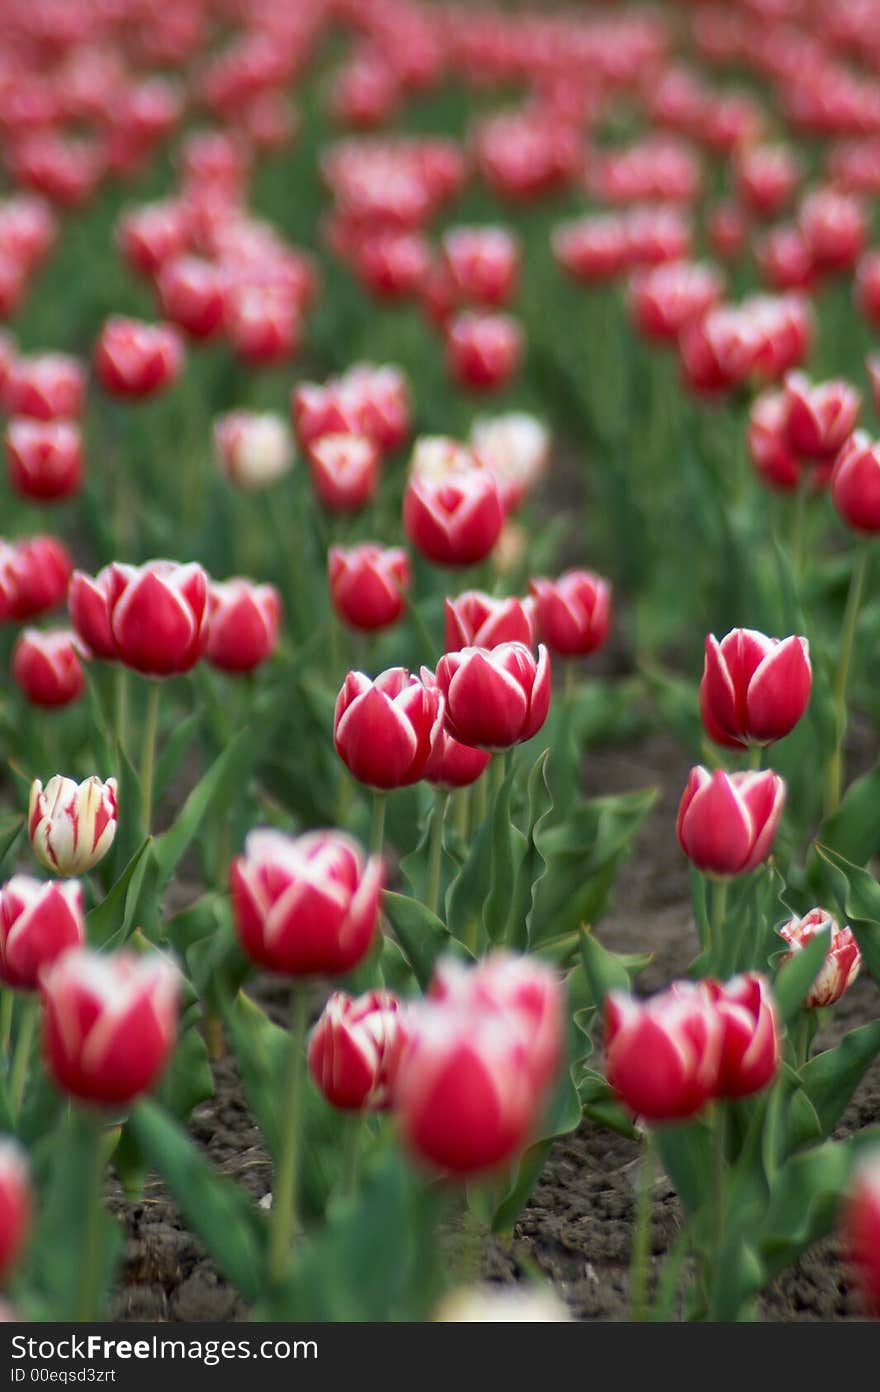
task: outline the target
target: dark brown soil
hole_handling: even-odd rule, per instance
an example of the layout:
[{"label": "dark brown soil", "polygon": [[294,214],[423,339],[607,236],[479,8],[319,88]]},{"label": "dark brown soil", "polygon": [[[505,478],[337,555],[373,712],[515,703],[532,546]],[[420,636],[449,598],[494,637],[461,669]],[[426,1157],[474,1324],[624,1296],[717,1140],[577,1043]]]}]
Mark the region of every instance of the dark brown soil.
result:
[{"label": "dark brown soil", "polygon": [[[577,1133],[555,1144],[540,1181],[509,1242],[486,1241],[482,1274],[492,1280],[513,1281],[536,1264],[545,1272],[578,1320],[616,1320],[629,1315],[628,1272],[638,1161],[638,1145],[585,1122]],[[620,951],[652,951],[655,958],[641,979],[646,990],[658,989],[685,971],[696,950],[687,869],[674,840],[675,806],[688,770],[680,750],[671,739],[657,735],[628,750],[597,751],[590,756],[586,780],[592,794],[658,786],[662,795],[643,831],[636,853],[617,881],[613,914],[600,926],[601,941]],[[112,1303],[112,1317],[123,1320],[221,1321],[247,1318],[245,1304],[219,1275],[199,1242],[188,1232],[159,1182],[151,1179],[141,1202],[128,1203],[117,1187],[109,1197],[127,1233],[124,1267]],[[257,1202],[271,1192],[271,1166],[244,1099],[230,1059],[215,1066],[216,1096],[196,1110],[191,1131],[214,1165],[246,1187]],[[786,1273],[764,1297],[761,1313],[766,1320],[834,1320],[856,1316],[834,1241],[829,1239]],[[877,989],[869,978],[861,978],[835,1010],[827,1040],[878,1015]],[[662,1176],[657,1182],[651,1249],[658,1266],[678,1231],[682,1215],[669,1182]],[[880,1120],[880,1062],[870,1070],[845,1114],[842,1133]],[[262,1004],[273,1007],[274,983],[258,983]],[[284,1005],[284,993],[277,993],[279,1017]]]}]

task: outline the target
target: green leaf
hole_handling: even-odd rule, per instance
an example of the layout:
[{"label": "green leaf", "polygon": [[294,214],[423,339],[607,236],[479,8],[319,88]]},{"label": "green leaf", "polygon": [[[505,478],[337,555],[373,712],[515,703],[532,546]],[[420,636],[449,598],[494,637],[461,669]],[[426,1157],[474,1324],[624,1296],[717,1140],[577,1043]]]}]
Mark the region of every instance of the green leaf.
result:
[{"label": "green leaf", "polygon": [[220,815],[227,799],[245,779],[258,750],[260,736],[249,728],[244,728],[232,739],[189,795],[172,827],[154,840],[154,857],[158,872],[160,888],[167,884],[190,845],[209,809],[216,815]]},{"label": "green leaf", "polygon": [[261,1217],[252,1207],[245,1193],[231,1181],[215,1172],[180,1125],[170,1119],[156,1102],[147,1100],[138,1104],[131,1114],[128,1122],[138,1145],[153,1167],[161,1174],[187,1222],[202,1240],[221,1271],[249,1301],[254,1301],[261,1288],[264,1263],[266,1230]]},{"label": "green leaf", "polygon": [[118,946],[125,942],[133,925],[133,920],[146,867],[147,854],[152,841],[148,837],[133,856],[103,901],[92,909],[87,916],[88,938],[92,946],[105,947]]},{"label": "green leaf", "polygon": [[838,1046],[818,1054],[800,1070],[800,1082],[815,1110],[821,1126],[821,1134],[828,1136],[837,1124],[865,1072],[880,1052],[880,1020],[876,1020],[849,1032]]},{"label": "green leaf", "polygon": [[0,870],[5,870],[5,862],[14,850],[25,826],[25,818],[18,814],[0,821]]},{"label": "green leaf", "polygon": [[450,952],[471,960],[471,954],[450,932],[438,917],[417,900],[389,891],[384,891],[382,897],[383,910],[422,990],[426,989],[432,974],[435,961],[440,955]]},{"label": "green leaf", "polygon": [[203,712],[200,708],[184,718],[174,729],[168,738],[157,761],[154,777],[154,801],[157,806],[161,802],[180,770],[189,749],[196,737],[203,718]]},{"label": "green leaf", "polygon": [[699,1119],[683,1125],[664,1125],[654,1128],[654,1141],[664,1167],[673,1183],[688,1217],[694,1217],[707,1201],[712,1183],[713,1165],[713,1145],[711,1131],[704,1121]]},{"label": "green leaf", "polygon": [[455,937],[461,942],[473,942],[476,948],[480,948],[479,937],[483,904],[489,891],[491,876],[491,864],[490,841],[492,827],[489,819],[484,819],[473,834],[467,858],[447,891],[445,905],[446,921]]},{"label": "green leaf", "polygon": [[[511,909],[514,902],[511,891],[527,848],[526,839],[512,821],[511,800],[515,769],[512,757],[503,780],[498,788],[491,808],[490,869],[489,890],[483,906],[482,921],[483,935],[493,944],[506,942]],[[525,927],[524,923],[518,936],[522,937]]]},{"label": "green leaf", "polygon": [[537,758],[529,773],[527,784],[527,806],[528,826],[523,854],[516,874],[511,902],[508,939],[510,946],[525,952],[529,941],[531,916],[539,884],[547,869],[538,844],[547,821],[553,815],[554,805],[547,774],[550,751],[545,749]]},{"label": "green leaf", "polygon": [[601,1015],[607,994],[612,990],[628,991],[630,987],[630,975],[619,956],[602,946],[589,930],[583,929],[580,935],[580,957],[589,1001]]},{"label": "green leaf", "polygon": [[851,863],[829,847],[817,845],[817,853],[830,869],[835,891],[847,922],[851,927],[863,955],[864,963],[876,983],[880,984],[880,886],[869,871]]},{"label": "green leaf", "polygon": [[864,867],[880,850],[880,765],[856,780],[848,787],[836,812],[821,827],[816,840],[854,864]]},{"label": "green leaf", "polygon": [[825,960],[830,944],[830,930],[826,928],[816,934],[802,949],[795,951],[789,960],[783,964],[773,983],[774,994],[782,1021],[787,1025],[795,1020],[806,996]]}]

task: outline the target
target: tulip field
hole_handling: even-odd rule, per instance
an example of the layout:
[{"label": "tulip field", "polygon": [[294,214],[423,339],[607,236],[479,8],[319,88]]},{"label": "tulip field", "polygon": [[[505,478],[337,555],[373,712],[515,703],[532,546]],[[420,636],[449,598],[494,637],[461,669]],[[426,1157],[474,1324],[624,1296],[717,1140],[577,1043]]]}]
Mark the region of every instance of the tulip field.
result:
[{"label": "tulip field", "polygon": [[526,0],[0,0],[0,428],[5,469],[0,595],[0,1322],[292,1323],[865,1320],[880,1312],[880,0]]}]

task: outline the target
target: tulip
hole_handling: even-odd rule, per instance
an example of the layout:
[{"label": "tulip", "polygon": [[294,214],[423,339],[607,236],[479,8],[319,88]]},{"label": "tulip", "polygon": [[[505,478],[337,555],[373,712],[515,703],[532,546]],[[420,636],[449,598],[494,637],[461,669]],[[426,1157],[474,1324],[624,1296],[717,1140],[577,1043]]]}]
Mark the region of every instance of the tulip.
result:
[{"label": "tulip", "polygon": [[723,275],[713,267],[697,263],[679,262],[666,262],[636,274],[632,279],[629,296],[630,310],[637,329],[648,338],[659,341],[674,340],[687,324],[698,319],[709,309],[720,301],[724,287]]},{"label": "tulip", "polygon": [[372,294],[390,301],[401,300],[416,293],[427,277],[430,267],[430,247],[422,234],[394,229],[383,229],[361,239],[356,249],[356,271],[363,286]]},{"label": "tulip", "polygon": [[734,261],[742,255],[749,238],[749,222],[744,209],[735,200],[727,199],[719,202],[707,211],[705,222],[705,229],[708,242],[717,255],[728,261]]},{"label": "tulip", "polygon": [[[444,727],[438,731],[424,774],[425,780],[434,786],[449,791],[470,786],[478,780],[485,771],[492,757],[491,751],[474,748],[463,744],[450,736]],[[427,682],[433,675],[423,669],[422,678]]]},{"label": "tulip", "polygon": [[382,452],[394,451],[403,443],[409,431],[409,404],[407,384],[400,370],[392,366],[374,367],[368,364],[356,364],[342,377],[332,380],[323,386],[312,383],[300,383],[292,394],[292,413],[298,439],[307,447],[323,436],[330,434],[365,435]]},{"label": "tulip", "polygon": [[863,431],[857,429],[843,446],[835,461],[831,477],[831,496],[836,509],[845,522],[855,530],[869,535],[880,531],[880,446]]},{"label": "tulip", "polygon": [[806,297],[796,291],[780,295],[755,295],[742,302],[741,312],[745,320],[751,324],[755,340],[754,374],[757,379],[769,382],[777,381],[790,369],[803,362],[809,351],[814,331],[812,310]]},{"label": "tulip", "polygon": [[298,351],[301,335],[301,312],[294,295],[281,286],[248,282],[228,288],[225,299],[224,320],[225,330],[236,355],[245,363],[259,366],[286,361]]},{"label": "tulip", "polygon": [[701,715],[707,732],[717,743],[731,747],[746,747],[751,744],[766,745],[784,737],[794,728],[806,710],[811,693],[812,677],[807,638],[793,636],[784,640],[772,639],[754,630],[734,629],[719,642],[712,633],[706,638],[704,671],[700,688]]},{"label": "tulip", "polygon": [[869,251],[860,259],[855,280],[854,292],[857,305],[865,317],[874,328],[880,327],[880,254],[876,251]]},{"label": "tulip", "polygon": [[479,591],[468,591],[453,599],[445,600],[445,652],[455,652],[467,647],[492,649],[503,643],[516,642],[532,648],[535,642],[534,626],[530,603],[514,597],[498,599]]},{"label": "tulip", "polygon": [[78,570],[71,579],[69,599],[71,619],[80,636],[97,656],[115,658],[145,675],[166,676],[190,670],[201,658],[208,640],[208,578],[196,563],[184,565],[158,559],[137,567],[113,563],[93,578]]},{"label": "tulip", "polygon": [[323,506],[330,512],[347,512],[358,511],[372,501],[378,487],[380,458],[376,445],[366,436],[351,434],[327,434],[321,436],[310,445],[308,454],[311,478],[317,495]]},{"label": "tulip", "polygon": [[45,421],[60,419],[77,419],[82,415],[85,387],[85,373],[80,361],[59,353],[43,353],[14,359],[3,382],[2,395],[3,408],[9,416],[24,416]]},{"label": "tulip", "polygon": [[429,560],[441,565],[460,566],[473,564],[485,558],[498,540],[504,521],[504,513],[496,477],[467,447],[441,437],[426,437],[417,443],[404,498],[403,513],[404,530],[412,542]]},{"label": "tulip", "polygon": [[696,392],[709,395],[728,390],[745,382],[754,370],[760,346],[755,324],[741,307],[723,304],[712,307],[700,320],[692,321],[684,326],[679,341],[679,348],[683,378],[687,387]]},{"label": "tulip", "polygon": [[152,277],[159,271],[164,263],[184,251],[188,240],[188,215],[183,205],[169,200],[140,206],[123,213],[117,225],[116,242],[127,264],[140,275]]},{"label": "tulip", "polygon": [[634,1114],[650,1122],[681,1121],[697,1113],[714,1094],[721,1052],[721,1023],[701,987],[683,982],[644,1003],[626,992],[610,991],[605,1002],[605,1066],[609,1082]]},{"label": "tulip", "polygon": [[53,609],[63,602],[66,595],[72,568],[70,556],[62,542],[51,536],[35,536],[18,540],[12,544],[4,568],[7,572],[1,585],[6,592],[7,615],[16,620],[25,620]]},{"label": "tulip", "polygon": [[208,634],[205,656],[212,665],[226,672],[237,673],[253,671],[273,654],[277,645],[282,609],[280,594],[272,585],[258,585],[247,579],[237,578],[222,582],[210,583],[208,595]]},{"label": "tulip", "polygon": [[176,1040],[179,986],[179,972],[158,953],[140,956],[127,952],[100,955],[84,947],[65,952],[41,977],[44,1017],[45,1052],[50,1073],[61,1090],[86,1103],[106,1107],[126,1106],[153,1087],[167,1064]]},{"label": "tulip", "polygon": [[506,303],[513,293],[518,272],[520,255],[517,238],[507,228],[497,226],[451,228],[444,234],[441,244],[443,263],[456,293],[462,300],[475,305],[494,307]]},{"label": "tulip", "polygon": [[835,918],[826,910],[816,907],[801,918],[794,916],[778,931],[791,948],[781,960],[787,960],[806,947],[819,932],[830,930],[829,950],[803,1002],[805,1008],[823,1007],[836,1003],[857,978],[862,964],[862,955],[851,929],[847,927],[841,929]]},{"label": "tulip", "polygon": [[517,370],[523,356],[524,338],[520,324],[510,315],[483,311],[462,311],[449,322],[446,331],[447,361],[452,378],[462,386],[477,391],[494,390],[506,384]]},{"label": "tulip", "polygon": [[538,633],[551,651],[563,656],[586,655],[600,648],[608,638],[611,614],[611,585],[595,573],[583,570],[567,571],[557,582],[539,578],[530,581],[530,589],[535,601],[535,620]]},{"label": "tulip", "polygon": [[65,706],[78,698],[83,692],[85,680],[80,658],[87,655],[77,635],[68,630],[41,631],[30,627],[22,633],[13,649],[12,672],[14,680],[31,703],[43,707]]},{"label": "tulip", "polygon": [[409,785],[422,778],[442,719],[442,702],[439,690],[425,685],[404,668],[392,668],[372,680],[361,672],[349,672],[337,698],[334,719],[334,740],[337,753],[356,780],[376,789],[387,790]]},{"label": "tulip", "polygon": [[534,416],[518,411],[476,420],[471,430],[470,443],[475,452],[496,477],[505,514],[515,511],[546,472],[550,448],[550,436],[547,427]]},{"label": "tulip", "polygon": [[629,212],[626,219],[626,263],[629,267],[652,266],[667,262],[680,262],[690,258],[692,250],[692,233],[690,215],[676,206],[662,203],[658,205],[635,205]]},{"label": "tulip", "polygon": [[800,230],[794,225],[785,224],[771,229],[756,243],[755,254],[761,276],[766,283],[776,290],[811,289],[816,279],[817,271],[811,252]]},{"label": "tulip", "polygon": [[613,279],[621,272],[625,265],[628,250],[626,227],[622,218],[616,214],[594,214],[561,224],[553,232],[552,247],[555,258],[565,272],[576,279],[588,283],[599,283]]},{"label": "tulip", "polygon": [[785,783],[771,770],[729,774],[720,769],[712,773],[698,765],[691,772],[679,805],[676,831],[682,850],[698,868],[708,874],[725,877],[748,873],[768,857],[785,799]]},{"label": "tulip", "polygon": [[222,472],[232,483],[246,491],[258,491],[275,483],[288,472],[293,461],[293,447],[287,427],[281,417],[270,412],[259,413],[242,410],[235,410],[215,419],[213,430],[215,451]]},{"label": "tulip", "polygon": [[845,1249],[853,1270],[853,1277],[866,1312],[871,1317],[880,1318],[880,1155],[875,1153],[860,1161],[855,1172],[843,1215],[843,1234]]},{"label": "tulip", "polygon": [[856,424],[861,404],[860,393],[846,381],[838,380],[815,385],[802,373],[792,372],[786,376],[784,384],[786,407],[786,431],[790,445],[798,454],[813,459],[822,459],[836,454],[850,436]]},{"label": "tulip", "polygon": [[345,623],[356,629],[373,631],[393,625],[400,619],[406,606],[406,596],[411,580],[409,556],[402,548],[384,548],[367,542],[351,548],[331,547],[328,554],[328,575],[330,595],[334,610]]},{"label": "tulip", "polygon": [[767,980],[755,972],[733,978],[725,984],[709,980],[700,985],[711,1001],[721,1025],[721,1048],[718,1072],[714,1087],[714,1096],[722,1098],[736,1098],[749,1095],[766,1087],[776,1075],[780,1056],[780,1037],[770,988]]},{"label": "tulip", "polygon": [[339,990],[331,995],[310,1037],[307,1063],[317,1086],[330,1105],[343,1110],[387,1110],[391,1105],[400,1059],[408,1041],[406,1016],[399,1000],[388,990],[376,990],[356,999]]},{"label": "tulip", "polygon": [[15,1139],[3,1136],[0,1140],[0,1280],[5,1280],[25,1244],[31,1225],[32,1200],[28,1166],[25,1152]]},{"label": "tulip", "polygon": [[247,955],[259,965],[285,976],[340,975],[355,967],[369,951],[377,929],[383,868],[379,857],[366,858],[357,843],[339,831],[312,832],[296,838],[268,829],[249,832],[243,854],[234,861],[229,874],[236,931]]},{"label": "tulip", "polygon": [[180,376],[184,365],[184,347],[178,331],[169,324],[153,324],[121,316],[111,316],[104,324],[95,349],[94,364],[97,376],[104,389],[114,395],[133,398],[144,398],[162,392]]},{"label": "tulip", "polygon": [[818,491],[827,486],[831,473],[831,463],[805,461],[792,449],[787,436],[787,403],[784,391],[768,390],[756,397],[750,410],[747,434],[747,444],[751,460],[762,482],[775,489],[792,492],[798,489],[806,471],[811,489]]},{"label": "tulip", "polygon": [[216,335],[222,327],[225,304],[225,280],[222,269],[215,264],[202,258],[189,255],[182,255],[166,260],[159,271],[156,282],[160,307],[165,320],[181,329],[192,338],[202,340]]},{"label": "tulip", "polygon": [[829,188],[813,190],[802,202],[798,215],[799,226],[810,249],[814,262],[821,271],[830,272],[845,270],[855,264],[863,248],[867,230],[865,213],[860,200],[854,195]]},{"label": "tulip", "polygon": [[52,777],[44,790],[40,779],[35,779],[31,787],[28,816],[28,833],[32,849],[38,860],[51,872],[66,876],[80,875],[97,865],[109,850],[115,837],[117,824],[117,784],[113,777],[104,782],[94,775],[80,784],[59,774]]},{"label": "tulip", "polygon": [[755,213],[763,217],[773,217],[780,213],[796,188],[800,173],[798,162],[790,149],[783,145],[760,145],[744,151],[737,158],[735,168],[737,189],[744,203]]},{"label": "tulip", "polygon": [[67,949],[84,945],[86,932],[82,888],[77,880],[42,882],[25,875],[16,874],[0,890],[0,977],[6,985],[19,990],[34,990],[38,987],[41,970],[53,962]]},{"label": "tulip", "polygon": [[83,468],[80,431],[78,425],[66,420],[40,421],[22,416],[9,422],[4,436],[11,484],[21,495],[41,502],[62,500],[78,492],[82,482]]},{"label": "tulip", "polygon": [[537,662],[529,648],[519,642],[505,642],[491,650],[469,647],[443,656],[437,665],[436,682],[445,702],[445,722],[448,733],[464,744],[495,751],[503,750],[531,738],[543,725],[549,709],[551,689],[550,665],[546,647],[539,647]]}]

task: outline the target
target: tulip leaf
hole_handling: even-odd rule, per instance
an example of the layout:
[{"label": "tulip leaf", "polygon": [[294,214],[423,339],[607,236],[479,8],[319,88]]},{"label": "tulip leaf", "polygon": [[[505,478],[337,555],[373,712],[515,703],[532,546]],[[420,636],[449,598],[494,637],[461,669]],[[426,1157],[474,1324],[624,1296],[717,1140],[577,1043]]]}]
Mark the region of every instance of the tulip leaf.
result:
[{"label": "tulip leaf", "polygon": [[451,952],[459,956],[470,958],[471,954],[450,932],[438,917],[417,900],[385,890],[382,896],[383,910],[422,990],[426,990],[432,975],[436,959],[445,953]]},{"label": "tulip leaf", "polygon": [[773,983],[773,990],[781,1020],[788,1026],[796,1019],[806,996],[821,968],[830,946],[830,930],[826,927],[815,934],[804,947],[794,952],[789,960],[782,965]]},{"label": "tulip leaf", "polygon": [[187,753],[197,734],[203,718],[203,710],[197,709],[177,724],[165,743],[157,762],[154,777],[154,800],[157,805],[161,802],[180,771]]},{"label": "tulip leaf", "polygon": [[869,871],[851,863],[835,851],[823,845],[816,845],[818,854],[831,870],[835,893],[846,921],[852,929],[862,953],[865,966],[875,981],[880,985],[880,885]]},{"label": "tulip leaf", "polygon": [[833,815],[822,824],[816,839],[823,845],[855,865],[864,866],[880,851],[880,765],[865,775],[855,780],[846,790],[839,806]]},{"label": "tulip leaf", "polygon": [[265,1225],[244,1192],[231,1181],[215,1172],[180,1125],[171,1119],[155,1101],[140,1102],[131,1113],[128,1124],[139,1147],[150,1163],[161,1174],[186,1220],[205,1244],[221,1271],[249,1301],[254,1301],[261,1288],[265,1249]]},{"label": "tulip leaf", "polygon": [[489,892],[491,877],[491,857],[490,842],[492,831],[492,822],[487,818],[474,830],[467,858],[447,891],[445,903],[446,921],[455,937],[461,942],[473,943],[475,949],[481,946],[479,941],[482,907]]},{"label": "tulip leaf", "polygon": [[823,1135],[829,1135],[837,1125],[854,1092],[865,1072],[880,1052],[880,1020],[875,1020],[849,1032],[837,1047],[818,1053],[800,1071],[800,1084],[815,1110]]},{"label": "tulip leaf", "polygon": [[27,821],[22,815],[16,815],[10,818],[4,818],[0,826],[0,871],[5,871],[5,862],[15,848]]},{"label": "tulip leaf", "polygon": [[528,947],[531,917],[539,884],[547,869],[538,845],[545,823],[553,814],[554,804],[548,780],[548,763],[551,751],[545,749],[538,757],[530,770],[527,782],[527,808],[528,826],[523,853],[515,878],[510,914],[508,940],[511,947],[524,952]]},{"label": "tulip leaf", "polygon": [[151,840],[147,838],[133,856],[103,901],[92,909],[87,916],[88,939],[91,945],[105,948],[116,947],[125,942],[131,930],[146,867]]},{"label": "tulip leaf", "polygon": [[580,934],[580,955],[589,1001],[601,1015],[603,1011],[606,996],[611,990],[629,991],[631,983],[629,972],[619,956],[603,946],[588,929],[584,928]]},{"label": "tulip leaf", "polygon": [[708,1200],[712,1179],[712,1137],[710,1128],[700,1119],[688,1123],[676,1125],[661,1125],[654,1128],[653,1138],[662,1163],[674,1186],[688,1218],[694,1217]]},{"label": "tulip leaf", "polygon": [[[511,801],[515,770],[514,759],[510,756],[504,778],[498,787],[491,807],[490,870],[489,890],[483,906],[482,930],[489,943],[496,944],[506,942],[511,913],[516,901],[512,893],[520,866],[527,850],[527,840],[512,821]],[[525,934],[524,921],[518,937]]]},{"label": "tulip leaf", "polygon": [[249,726],[234,736],[189,795],[172,827],[154,840],[154,857],[158,872],[160,889],[168,882],[198,831],[209,809],[217,816],[234,789],[244,781],[258,749],[259,737]]}]

